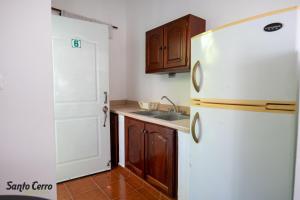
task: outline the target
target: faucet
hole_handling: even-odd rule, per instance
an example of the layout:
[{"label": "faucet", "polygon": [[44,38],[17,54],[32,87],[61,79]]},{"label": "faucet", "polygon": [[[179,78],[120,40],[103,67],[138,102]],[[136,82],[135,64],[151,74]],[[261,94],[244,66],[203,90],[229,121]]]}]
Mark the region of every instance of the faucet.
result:
[{"label": "faucet", "polygon": [[173,102],[174,101],[171,101],[167,96],[163,96],[162,95],[161,100],[165,99],[169,101],[173,106],[173,110],[174,112],[178,112],[177,107]]}]

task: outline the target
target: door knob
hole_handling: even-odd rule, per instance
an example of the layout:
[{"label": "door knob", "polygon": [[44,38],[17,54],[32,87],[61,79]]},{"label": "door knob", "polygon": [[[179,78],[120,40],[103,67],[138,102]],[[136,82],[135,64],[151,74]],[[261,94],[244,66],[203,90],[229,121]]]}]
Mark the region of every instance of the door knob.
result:
[{"label": "door knob", "polygon": [[104,114],[104,120],[103,127],[106,127],[107,115],[108,111],[108,107],[106,105],[102,107],[104,108],[102,110]]}]

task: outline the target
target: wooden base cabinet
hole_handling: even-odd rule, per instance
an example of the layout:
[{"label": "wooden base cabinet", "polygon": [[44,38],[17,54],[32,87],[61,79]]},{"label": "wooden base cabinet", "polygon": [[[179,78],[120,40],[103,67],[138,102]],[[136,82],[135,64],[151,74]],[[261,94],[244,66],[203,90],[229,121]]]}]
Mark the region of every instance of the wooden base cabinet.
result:
[{"label": "wooden base cabinet", "polygon": [[144,159],[145,161],[144,152],[144,144],[145,136],[144,123],[141,121],[136,120],[129,118],[126,117],[125,120],[125,163],[126,167],[142,178],[144,177],[144,168],[145,164]]},{"label": "wooden base cabinet", "polygon": [[176,130],[175,130],[157,125],[145,123],[145,128],[146,132],[145,145],[145,178],[148,182],[171,196],[174,196],[176,192],[176,164]]},{"label": "wooden base cabinet", "polygon": [[168,195],[175,198],[177,191],[177,131],[173,129],[150,123],[145,122],[125,117],[125,123],[126,163],[126,167],[127,167],[139,176],[143,178],[152,185]]}]

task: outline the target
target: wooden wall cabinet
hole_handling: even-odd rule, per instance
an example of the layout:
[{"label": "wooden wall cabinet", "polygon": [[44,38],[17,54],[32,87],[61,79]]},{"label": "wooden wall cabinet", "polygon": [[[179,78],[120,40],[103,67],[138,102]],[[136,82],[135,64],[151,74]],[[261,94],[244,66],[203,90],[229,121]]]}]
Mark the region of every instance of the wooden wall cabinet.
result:
[{"label": "wooden wall cabinet", "polygon": [[150,123],[144,122],[126,117],[125,120],[125,126],[126,160],[125,162],[127,167],[139,176],[143,178],[152,185],[168,195],[172,197],[176,197],[177,187],[177,131],[173,129]]},{"label": "wooden wall cabinet", "polygon": [[162,70],[164,65],[163,60],[163,39],[164,41],[163,34],[163,27],[160,27],[146,33],[146,50],[147,56],[146,54],[147,63],[146,72],[149,72],[154,71],[152,72],[159,71],[161,68]]},{"label": "wooden wall cabinet", "polygon": [[205,20],[192,15],[188,15],[183,17],[161,26],[150,31],[146,32],[146,73],[159,73],[182,72],[186,72],[190,71],[191,44],[191,37],[192,37],[205,31]]}]

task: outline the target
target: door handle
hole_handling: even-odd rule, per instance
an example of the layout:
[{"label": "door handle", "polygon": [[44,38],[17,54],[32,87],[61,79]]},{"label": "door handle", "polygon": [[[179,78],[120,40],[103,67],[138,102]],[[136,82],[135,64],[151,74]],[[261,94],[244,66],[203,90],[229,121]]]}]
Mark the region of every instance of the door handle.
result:
[{"label": "door handle", "polygon": [[195,143],[199,143],[200,137],[201,136],[197,137],[195,127],[197,121],[201,122],[200,121],[200,117],[198,111],[194,116],[193,120],[192,121],[191,128],[192,136],[195,142]]},{"label": "door handle", "polygon": [[200,77],[199,83],[198,85],[197,83],[196,76],[196,72],[199,67],[199,69],[200,75],[201,77],[202,76],[200,63],[199,59],[195,64],[192,71],[192,82],[194,89],[198,92],[200,92],[200,87],[202,80],[202,78]]},{"label": "door handle", "polygon": [[104,93],[105,98],[104,96],[104,104],[107,104],[108,100],[108,92],[106,90]]},{"label": "door handle", "polygon": [[104,105],[102,110],[104,114],[104,120],[103,127],[106,127],[106,124],[108,112],[108,108],[105,104],[105,107]]}]

